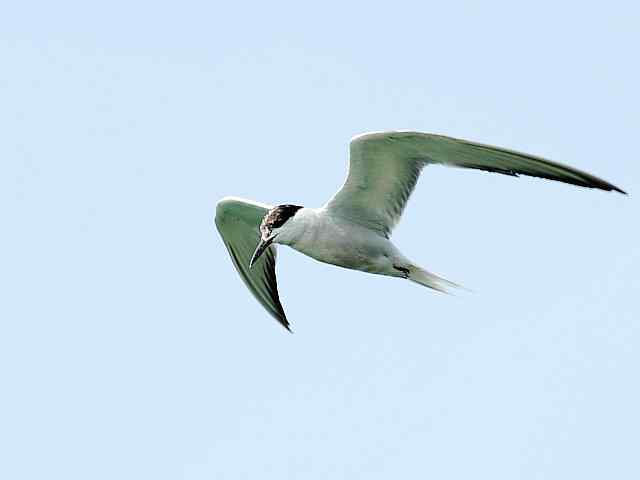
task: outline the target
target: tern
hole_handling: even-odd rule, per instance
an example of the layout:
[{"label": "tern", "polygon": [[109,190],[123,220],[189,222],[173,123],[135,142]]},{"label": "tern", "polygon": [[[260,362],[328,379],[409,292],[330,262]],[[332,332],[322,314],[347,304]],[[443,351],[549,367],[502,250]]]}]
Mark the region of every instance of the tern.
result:
[{"label": "tern", "polygon": [[367,133],[354,137],[350,143],[350,154],[347,178],[338,192],[321,208],[311,208],[290,204],[273,206],[234,197],[225,197],[217,203],[215,223],[236,269],[251,292],[266,310],[289,331],[290,327],[279,298],[275,271],[276,259],[276,244],[285,245],[321,262],[370,273],[405,279],[436,290],[445,292],[457,285],[420,267],[406,257],[390,240],[392,230],[399,220],[423,168],[433,164],[474,169],[514,176],[524,175],[558,181],[583,187],[626,193],[619,188],[589,173],[533,155],[441,135],[415,132],[393,131]]}]

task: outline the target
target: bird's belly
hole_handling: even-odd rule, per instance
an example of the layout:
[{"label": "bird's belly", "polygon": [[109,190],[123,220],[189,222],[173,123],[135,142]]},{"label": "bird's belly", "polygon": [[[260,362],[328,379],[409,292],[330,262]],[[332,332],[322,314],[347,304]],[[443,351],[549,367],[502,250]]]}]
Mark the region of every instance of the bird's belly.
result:
[{"label": "bird's belly", "polygon": [[390,262],[382,241],[373,241],[369,238],[363,238],[357,235],[335,234],[334,235],[312,238],[292,246],[297,250],[321,262],[352,269],[373,273],[382,273],[388,270]]}]

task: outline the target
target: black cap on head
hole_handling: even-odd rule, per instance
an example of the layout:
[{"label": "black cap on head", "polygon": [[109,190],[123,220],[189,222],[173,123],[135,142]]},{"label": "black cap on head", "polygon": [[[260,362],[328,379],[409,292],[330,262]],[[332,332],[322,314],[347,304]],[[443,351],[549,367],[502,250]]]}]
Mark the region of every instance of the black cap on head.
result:
[{"label": "black cap on head", "polygon": [[273,229],[278,228],[285,224],[287,220],[294,216],[302,208],[302,206],[287,204],[279,205],[271,209],[263,219],[260,227],[261,231],[265,230],[270,231]]},{"label": "black cap on head", "polygon": [[264,217],[260,226],[260,232],[261,236],[257,246],[251,259],[249,264],[249,268],[252,268],[255,263],[261,256],[266,249],[273,243],[276,235],[272,235],[272,230],[281,227],[303,207],[295,205],[286,204],[277,206],[270,210]]}]

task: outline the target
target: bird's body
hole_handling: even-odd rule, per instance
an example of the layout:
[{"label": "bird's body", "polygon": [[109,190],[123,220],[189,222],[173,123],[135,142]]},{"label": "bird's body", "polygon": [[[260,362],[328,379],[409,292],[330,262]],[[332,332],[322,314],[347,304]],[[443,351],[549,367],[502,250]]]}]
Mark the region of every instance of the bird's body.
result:
[{"label": "bird's body", "polygon": [[289,325],[279,299],[275,275],[276,244],[286,245],[321,262],[365,272],[407,279],[436,290],[444,291],[456,285],[419,267],[405,257],[390,240],[392,229],[399,220],[422,169],[428,164],[439,164],[476,169],[516,176],[521,174],[565,182],[585,187],[625,193],[617,187],[588,173],[551,161],[518,152],[443,136],[416,132],[381,132],[358,136],[352,140],[349,171],[345,185],[321,208],[307,208],[295,205],[280,205],[273,207],[227,196],[217,204],[216,224],[230,253],[235,266],[248,287],[264,307],[288,329]]},{"label": "bird's body", "polygon": [[281,234],[278,243],[289,246],[306,255],[322,262],[346,268],[379,274],[397,276],[398,270],[393,270],[393,261],[401,263],[405,260],[389,239],[360,225],[335,215],[326,208],[302,208],[291,220],[292,224],[286,233]]}]

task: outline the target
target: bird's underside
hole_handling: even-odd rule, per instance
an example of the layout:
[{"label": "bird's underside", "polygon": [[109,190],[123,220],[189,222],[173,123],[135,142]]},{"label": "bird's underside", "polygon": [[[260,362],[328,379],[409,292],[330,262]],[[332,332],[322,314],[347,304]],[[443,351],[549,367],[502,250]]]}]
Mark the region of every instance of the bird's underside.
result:
[{"label": "bird's underside", "polygon": [[[262,242],[260,227],[265,215],[277,213],[272,206],[232,197],[223,198],[217,205],[215,222],[236,269],[251,292],[269,313],[289,330],[289,324],[279,299],[275,273],[276,243],[284,243],[321,261],[342,265],[337,261],[331,261],[332,251],[322,239],[332,238],[326,219],[352,226],[354,230],[370,232],[362,238],[377,245],[386,242],[395,250],[389,239],[393,228],[399,220],[409,197],[423,168],[431,164],[437,164],[488,171],[513,176],[525,175],[563,182],[583,187],[626,193],[619,188],[588,173],[532,155],[444,136],[414,132],[380,132],[357,136],[351,142],[348,174],[343,187],[320,209],[303,209],[280,227],[279,236],[274,234],[267,244]],[[387,259],[346,257],[345,262],[357,262],[346,267],[409,279],[426,286],[440,290],[455,285],[416,266],[401,256],[397,257],[383,252]],[[389,272],[368,269],[367,262],[377,262],[389,260]],[[265,253],[257,252],[260,258],[251,269],[249,264],[255,262],[254,250],[260,242]],[[335,252],[344,256],[347,249],[343,247]],[[322,234],[305,235],[315,229]],[[315,238],[314,243],[304,239]],[[366,254],[375,256],[379,253]]]}]

